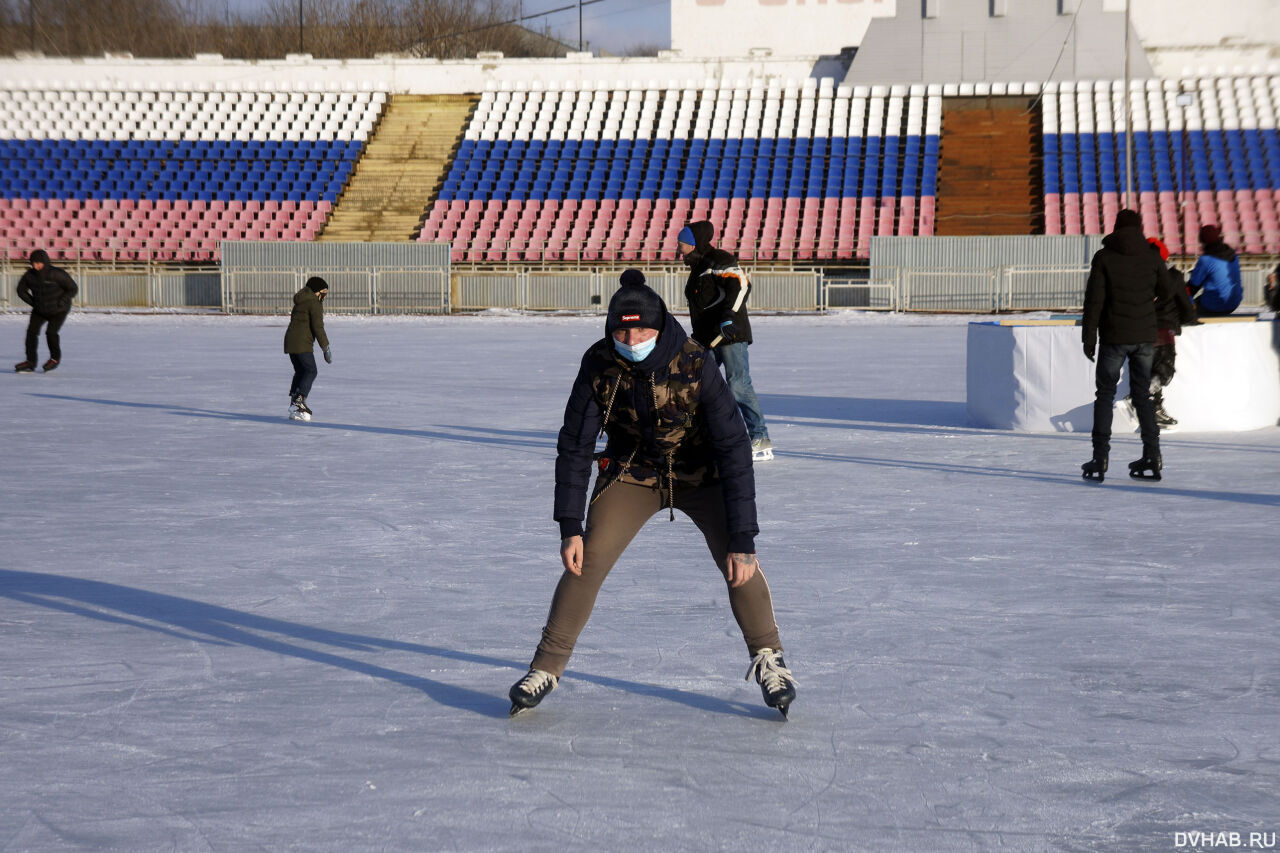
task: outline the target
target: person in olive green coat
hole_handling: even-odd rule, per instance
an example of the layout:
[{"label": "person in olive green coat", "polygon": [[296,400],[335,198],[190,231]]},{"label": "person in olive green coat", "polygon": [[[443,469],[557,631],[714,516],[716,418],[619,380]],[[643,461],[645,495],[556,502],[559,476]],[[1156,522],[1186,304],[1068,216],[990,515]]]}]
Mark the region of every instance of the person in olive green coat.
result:
[{"label": "person in olive green coat", "polygon": [[319,342],[326,363],[332,364],[332,354],[327,335],[324,328],[322,303],[328,292],[328,284],[321,277],[311,277],[303,288],[296,293],[290,320],[284,339],[284,352],[288,354],[294,368],[294,374],[290,389],[290,419],[309,421],[312,413],[307,404],[306,400],[318,371],[313,351],[314,343]]}]

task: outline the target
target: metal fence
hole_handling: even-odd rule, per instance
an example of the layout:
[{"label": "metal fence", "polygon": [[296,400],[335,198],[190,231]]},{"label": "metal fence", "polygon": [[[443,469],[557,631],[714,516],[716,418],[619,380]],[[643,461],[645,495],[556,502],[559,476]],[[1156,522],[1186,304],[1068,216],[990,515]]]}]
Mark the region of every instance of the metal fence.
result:
[{"label": "metal fence", "polygon": [[[59,261],[54,262],[72,276],[79,288],[75,305],[88,308],[211,309],[222,309],[221,273],[218,267],[195,267],[137,263],[98,264],[92,261]],[[29,267],[26,263],[7,262],[0,264],[0,310],[26,309],[26,305],[17,298],[16,289],[19,280]]]},{"label": "metal fence", "polygon": [[323,277],[330,286],[325,305],[326,311],[334,313],[390,314],[449,313],[451,309],[449,272],[447,268],[399,268],[385,267],[358,269],[349,268],[327,269],[314,267],[305,269],[224,269],[222,276],[222,308],[229,313],[286,313],[291,310],[294,296],[311,276]]},{"label": "metal fence", "polygon": [[[81,287],[75,305],[89,308],[212,309],[233,313],[288,313],[294,295],[310,275],[322,275],[331,285],[325,309],[340,313],[405,314],[487,310],[604,312],[616,288],[622,268],[506,268],[392,267],[220,268],[146,264],[100,265],[87,261],[64,266]],[[849,309],[934,312],[1078,311],[1082,305],[1089,267],[1073,265],[1044,266],[1008,265],[985,268],[879,267],[825,274],[820,270],[746,269],[752,283],[750,306],[759,311],[805,312]],[[683,310],[686,268],[656,266],[642,270],[650,284],[674,310]],[[1245,310],[1263,306],[1265,276],[1275,267],[1272,260],[1246,259],[1242,265]],[[24,263],[0,261],[0,310],[26,310],[15,294],[17,281],[28,266]]]}]

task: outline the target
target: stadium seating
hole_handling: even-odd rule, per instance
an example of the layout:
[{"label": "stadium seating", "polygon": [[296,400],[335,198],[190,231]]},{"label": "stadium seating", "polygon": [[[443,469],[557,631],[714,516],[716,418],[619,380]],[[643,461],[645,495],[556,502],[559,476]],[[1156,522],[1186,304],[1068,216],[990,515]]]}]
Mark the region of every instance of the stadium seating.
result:
[{"label": "stadium seating", "polygon": [[939,87],[837,87],[828,79],[786,83],[777,80],[667,83],[530,85],[516,81],[484,92],[439,195],[427,215],[419,240],[451,242],[455,261],[674,261],[673,233],[686,219],[706,217],[716,226],[719,244],[748,260],[785,261],[865,257],[872,234],[931,234],[942,100]]},{"label": "stadium seating", "polygon": [[[944,105],[949,97],[1010,94],[1035,99],[1042,123],[1043,223],[1047,234],[1105,234],[1126,198],[1125,117],[1131,112],[1135,198],[1147,232],[1163,236],[1174,252],[1195,252],[1198,227],[1218,223],[1229,241],[1246,253],[1280,252],[1280,134],[1277,130],[1280,76],[1240,75],[1177,80],[1093,81],[1040,83],[842,86],[828,79],[538,83],[518,80],[489,86],[475,109],[416,239],[451,243],[454,262],[545,262],[579,264],[674,261],[673,233],[688,219],[711,219],[720,245],[753,262],[828,263],[868,258],[872,236],[934,234]],[[313,240],[337,202],[386,101],[384,92],[241,86],[106,88],[92,84],[47,86],[28,81],[0,87],[0,252],[19,259],[38,244],[60,255],[109,260],[216,261],[221,239]]]},{"label": "stadium seating", "polygon": [[1280,134],[1277,130],[1276,105],[1280,103],[1280,78],[1257,75],[1180,80],[1133,80],[1127,93],[1122,82],[1102,81],[1049,83],[1043,99],[1045,224],[1047,234],[1097,234],[1109,230],[1128,183],[1124,134],[1126,110],[1133,116],[1134,206],[1142,215],[1146,233],[1162,236],[1175,254],[1198,252],[1197,232],[1202,224],[1218,224],[1227,241],[1246,253],[1280,252],[1280,196]]},{"label": "stadium seating", "polygon": [[34,246],[42,246],[59,255],[108,260],[207,261],[218,259],[223,239],[314,240],[351,172],[386,97],[369,92],[179,89],[49,88],[28,84],[0,90],[0,228],[9,258],[23,257]]}]

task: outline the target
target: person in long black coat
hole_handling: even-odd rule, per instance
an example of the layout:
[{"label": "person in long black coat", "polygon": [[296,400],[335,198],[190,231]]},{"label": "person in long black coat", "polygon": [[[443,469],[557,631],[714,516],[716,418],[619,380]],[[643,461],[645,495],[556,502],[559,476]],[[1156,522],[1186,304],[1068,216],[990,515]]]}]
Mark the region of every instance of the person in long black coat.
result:
[{"label": "person in long black coat", "polygon": [[29,259],[30,267],[19,280],[16,291],[18,298],[32,307],[25,339],[25,360],[15,365],[16,372],[31,372],[35,370],[38,353],[38,344],[41,328],[46,326],[46,339],[50,356],[42,368],[47,372],[55,369],[62,360],[59,332],[70,311],[73,298],[78,294],[78,286],[66,271],[51,264],[48,254],[42,248],[32,252]]}]

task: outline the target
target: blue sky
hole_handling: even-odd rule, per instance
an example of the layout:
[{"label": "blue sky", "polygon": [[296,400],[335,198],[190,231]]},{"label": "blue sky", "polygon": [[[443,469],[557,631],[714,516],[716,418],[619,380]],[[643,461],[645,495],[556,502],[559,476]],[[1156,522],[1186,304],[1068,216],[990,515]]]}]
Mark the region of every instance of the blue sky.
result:
[{"label": "blue sky", "polygon": [[[670,0],[603,0],[582,8],[583,34],[592,49],[619,53],[634,45],[641,44],[668,47],[670,40]],[[565,43],[576,44],[578,39],[578,14],[576,8],[525,22],[532,29],[541,29],[544,20]],[[197,0],[208,11],[223,10],[252,12],[267,6],[267,0]],[[572,5],[576,0],[523,0],[523,13],[526,17],[550,10]],[[304,13],[308,0],[303,0]],[[522,0],[512,0],[518,5]]]}]

